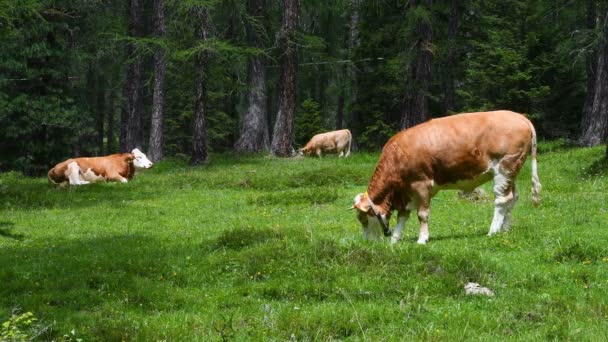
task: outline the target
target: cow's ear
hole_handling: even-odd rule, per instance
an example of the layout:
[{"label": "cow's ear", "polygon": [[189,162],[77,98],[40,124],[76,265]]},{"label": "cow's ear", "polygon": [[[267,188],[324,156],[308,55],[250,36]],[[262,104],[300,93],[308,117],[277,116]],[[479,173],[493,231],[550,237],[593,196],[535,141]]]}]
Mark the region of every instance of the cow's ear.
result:
[{"label": "cow's ear", "polygon": [[135,159],[135,155],[132,153],[126,153],[125,159],[127,162],[131,162]]},{"label": "cow's ear", "polygon": [[355,197],[353,207],[363,212],[368,212],[370,209],[369,201],[367,199],[367,193],[361,193],[363,194],[359,194]]}]

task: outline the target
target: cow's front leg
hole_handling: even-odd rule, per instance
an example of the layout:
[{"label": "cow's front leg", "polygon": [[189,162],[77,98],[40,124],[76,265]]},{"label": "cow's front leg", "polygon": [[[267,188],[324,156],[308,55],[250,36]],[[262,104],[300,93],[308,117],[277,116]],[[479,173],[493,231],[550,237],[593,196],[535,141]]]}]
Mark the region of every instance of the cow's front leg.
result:
[{"label": "cow's front leg", "polygon": [[128,181],[128,179],[124,177],[119,174],[115,174],[111,175],[108,175],[107,180],[110,181],[125,183],[129,182]]},{"label": "cow's front leg", "polygon": [[410,215],[411,211],[410,210],[407,210],[403,211],[399,211],[398,216],[398,221],[397,225],[394,230],[391,239],[391,243],[397,243],[401,238],[403,229]]},{"label": "cow's front leg", "polygon": [[428,241],[429,237],[428,221],[429,217],[430,209],[429,211],[429,206],[420,206],[418,210],[418,217],[420,224],[420,231],[419,238],[417,242],[419,244],[424,244]]}]

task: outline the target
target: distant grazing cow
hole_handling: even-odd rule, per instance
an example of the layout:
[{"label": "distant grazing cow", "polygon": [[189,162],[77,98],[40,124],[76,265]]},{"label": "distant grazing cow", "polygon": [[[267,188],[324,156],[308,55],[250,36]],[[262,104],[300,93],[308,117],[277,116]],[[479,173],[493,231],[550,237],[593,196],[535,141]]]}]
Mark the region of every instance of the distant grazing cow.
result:
[{"label": "distant grazing cow", "polygon": [[342,130],[334,131],[318,134],[312,137],[310,141],[302,148],[297,151],[300,153],[309,156],[314,153],[319,157],[321,157],[323,152],[328,153],[338,153],[340,158],[343,156],[348,157],[350,153],[352,137],[351,133],[347,128]]},{"label": "distant grazing cow", "polygon": [[428,221],[431,198],[441,189],[460,189],[469,191],[490,180],[494,179],[495,209],[488,236],[509,228],[512,210],[518,197],[515,185],[515,180],[530,151],[532,158],[532,198],[534,205],[538,205],[541,185],[538,178],[536,157],[537,145],[536,132],[531,122],[522,115],[508,111],[460,114],[432,120],[403,131],[392,137],[384,147],[375,171],[366,193],[357,195],[354,200],[358,218],[362,225],[365,237],[379,237],[380,227],[386,236],[390,236],[389,220],[392,210],[398,210],[398,223],[390,241],[394,243],[400,240],[404,225],[412,209],[417,210],[420,227],[419,244],[425,244],[429,238]]},{"label": "distant grazing cow", "polygon": [[153,163],[137,148],[130,153],[115,154],[101,157],[86,157],[70,159],[58,164],[48,172],[48,177],[49,181],[55,184],[65,185],[67,182],[71,185],[81,185],[93,182],[108,181],[127,182],[132,179],[136,169],[147,169],[152,167]]}]

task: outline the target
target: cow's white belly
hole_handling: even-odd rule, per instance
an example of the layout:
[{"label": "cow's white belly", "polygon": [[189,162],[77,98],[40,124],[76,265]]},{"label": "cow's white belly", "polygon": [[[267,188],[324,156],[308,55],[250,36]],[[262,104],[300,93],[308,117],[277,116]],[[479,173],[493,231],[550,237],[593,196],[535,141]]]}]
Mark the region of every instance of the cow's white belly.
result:
[{"label": "cow's white belly", "polygon": [[463,180],[453,183],[447,183],[439,185],[433,182],[432,191],[433,195],[442,190],[452,189],[453,190],[459,190],[470,191],[483,184],[493,179],[493,173],[489,170],[472,179],[467,179]]},{"label": "cow's white belly", "polygon": [[92,169],[89,168],[87,171],[82,173],[81,176],[85,181],[94,182],[100,182],[105,181],[105,177],[95,174]]}]

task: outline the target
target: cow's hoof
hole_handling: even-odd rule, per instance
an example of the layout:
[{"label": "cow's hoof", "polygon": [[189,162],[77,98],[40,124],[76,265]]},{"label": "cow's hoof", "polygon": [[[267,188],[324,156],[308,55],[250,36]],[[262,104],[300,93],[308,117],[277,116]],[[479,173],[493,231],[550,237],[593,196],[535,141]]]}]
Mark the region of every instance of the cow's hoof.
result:
[{"label": "cow's hoof", "polygon": [[421,238],[417,240],[417,244],[423,245],[427,243],[426,242],[429,240],[427,239],[423,239]]},{"label": "cow's hoof", "polygon": [[400,238],[396,237],[392,236],[394,237],[391,237],[391,244],[395,244],[399,242]]}]

